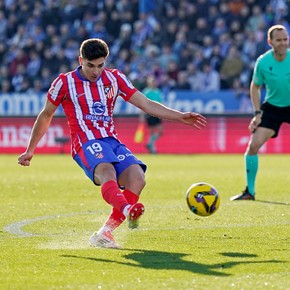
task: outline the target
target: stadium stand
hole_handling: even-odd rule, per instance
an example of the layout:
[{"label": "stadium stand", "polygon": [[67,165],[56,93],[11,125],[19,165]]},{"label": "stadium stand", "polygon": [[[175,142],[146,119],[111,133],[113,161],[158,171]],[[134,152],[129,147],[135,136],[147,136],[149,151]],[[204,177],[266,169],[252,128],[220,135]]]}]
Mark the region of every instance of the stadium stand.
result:
[{"label": "stadium stand", "polygon": [[[105,0],[101,1],[53,0],[0,0],[0,84],[1,92],[17,92],[46,91],[51,81],[61,72],[75,69],[77,65],[78,47],[80,42],[89,37],[99,37],[107,41],[111,48],[111,54],[107,65],[117,67],[134,79],[140,81],[136,84],[140,90],[144,88],[146,76],[154,74],[161,88],[165,90],[177,88],[201,91],[211,91],[207,83],[208,73],[213,71],[218,82],[214,90],[232,88],[240,90],[248,87],[256,57],[268,48],[265,32],[269,26],[281,22],[289,29],[289,1],[280,0],[264,1],[242,0],[219,1],[215,0],[173,0],[169,1],[155,0]],[[199,79],[198,86],[194,80]],[[232,70],[234,64],[236,71]]]}]

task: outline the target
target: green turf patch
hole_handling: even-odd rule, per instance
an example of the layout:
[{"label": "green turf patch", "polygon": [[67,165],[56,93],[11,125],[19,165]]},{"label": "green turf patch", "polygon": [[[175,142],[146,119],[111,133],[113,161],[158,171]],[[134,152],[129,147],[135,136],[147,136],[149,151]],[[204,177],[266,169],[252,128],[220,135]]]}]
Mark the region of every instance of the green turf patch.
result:
[{"label": "green turf patch", "polygon": [[[102,200],[99,187],[94,186],[68,155],[36,155],[30,167],[24,168],[17,165],[17,155],[0,155],[0,209],[1,213],[0,228],[1,265],[0,278],[0,289],[264,289],[287,289],[290,284],[290,248],[289,244],[290,232],[290,177],[289,173],[290,155],[260,155],[260,169],[258,174],[256,191],[257,201],[228,201],[231,196],[240,192],[245,186],[243,155],[142,155],[138,156],[149,166],[146,174],[147,184],[140,199],[145,205],[145,213],[140,222],[140,229],[131,231],[124,224],[116,230],[115,237],[122,249],[114,250],[90,248],[88,242],[90,235],[101,226],[110,211],[110,207]],[[209,182],[217,188],[221,197],[221,205],[217,212],[209,217],[199,217],[190,212],[185,201],[185,192],[191,184],[200,181]]]}]

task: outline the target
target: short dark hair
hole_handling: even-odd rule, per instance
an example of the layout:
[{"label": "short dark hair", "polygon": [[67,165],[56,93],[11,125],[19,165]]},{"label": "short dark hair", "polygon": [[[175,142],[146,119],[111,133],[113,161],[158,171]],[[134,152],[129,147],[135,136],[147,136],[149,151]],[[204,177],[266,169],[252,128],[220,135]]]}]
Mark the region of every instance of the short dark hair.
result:
[{"label": "short dark hair", "polygon": [[107,57],[109,54],[109,49],[107,43],[101,39],[96,38],[92,38],[84,41],[82,43],[80,47],[80,56],[85,59],[90,60],[99,59],[97,58],[103,57]]},{"label": "short dark hair", "polygon": [[267,35],[268,39],[273,39],[273,32],[276,30],[281,31],[279,30],[283,30],[287,31],[285,26],[281,25],[278,24],[278,25],[271,26],[268,31]]}]

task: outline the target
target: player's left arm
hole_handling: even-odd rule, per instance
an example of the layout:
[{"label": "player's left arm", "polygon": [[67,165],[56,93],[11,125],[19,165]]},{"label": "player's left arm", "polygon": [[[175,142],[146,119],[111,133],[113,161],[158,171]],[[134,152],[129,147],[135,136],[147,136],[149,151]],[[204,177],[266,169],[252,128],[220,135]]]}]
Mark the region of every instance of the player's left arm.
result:
[{"label": "player's left arm", "polygon": [[157,117],[161,119],[165,119],[174,121],[178,121],[185,124],[190,125],[199,129],[203,128],[207,124],[206,118],[202,115],[198,113],[192,112],[181,112],[170,108],[160,103],[153,101],[149,99],[139,91],[136,91],[129,100],[129,102],[143,111],[149,115]]},{"label": "player's left arm", "polygon": [[252,81],[250,87],[250,95],[253,108],[255,113],[254,112],[254,116],[251,121],[248,128],[250,129],[248,130],[252,133],[256,130],[258,126],[261,122],[261,117],[262,113],[260,109],[261,93],[261,86],[254,83],[254,81]]}]

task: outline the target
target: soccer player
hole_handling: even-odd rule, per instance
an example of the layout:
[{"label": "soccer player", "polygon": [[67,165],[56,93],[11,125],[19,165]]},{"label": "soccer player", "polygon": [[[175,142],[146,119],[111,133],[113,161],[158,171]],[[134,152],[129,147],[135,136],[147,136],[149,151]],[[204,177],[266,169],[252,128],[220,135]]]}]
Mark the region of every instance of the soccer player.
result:
[{"label": "soccer player", "polygon": [[[157,153],[156,146],[156,142],[163,133],[163,126],[162,121],[160,118],[146,114],[145,113],[145,117],[146,123],[149,129],[149,134],[148,141],[146,145],[147,148],[149,152],[155,154]],[[157,87],[156,79],[152,76],[148,76],[146,82],[147,80],[147,85],[142,92],[147,98],[156,102],[162,103],[163,99],[161,90]],[[141,112],[141,119],[143,114]]]},{"label": "soccer player", "polygon": [[205,117],[197,113],[176,111],[156,102],[150,100],[137,90],[123,73],[116,69],[105,68],[105,63],[109,53],[109,49],[106,43],[100,39],[86,39],[80,46],[79,65],[75,70],[58,76],[53,82],[47,94],[46,102],[42,110],[39,114],[33,126],[29,142],[26,150],[18,159],[18,163],[23,166],[29,166],[37,144],[46,132],[50,124],[57,107],[61,104],[67,117],[71,135],[71,150],[73,158],[95,185],[100,186],[103,199],[112,206],[112,212],[99,231],[93,233],[90,239],[91,246],[114,248],[118,247],[112,235],[113,231],[126,219],[130,229],[137,228],[140,216],[144,213],[144,205],[138,202],[141,192],[145,185],[145,175],[146,165],[134,156],[128,148],[117,138],[113,118],[113,111],[117,97],[121,97],[125,100],[151,115],[170,120],[180,122],[201,129],[206,125]]},{"label": "soccer player", "polygon": [[[245,154],[245,164],[247,185],[244,191],[240,194],[232,197],[231,200],[255,200],[255,184],[258,167],[258,151],[269,139],[277,137],[282,123],[290,123],[290,61],[289,36],[285,27],[281,25],[275,25],[269,28],[267,35],[269,44],[272,48],[257,59],[254,70],[253,76],[250,87],[250,91],[251,99],[254,110],[254,116],[249,124],[249,128],[251,135]],[[266,94],[264,103],[261,106],[261,86],[265,84]]]}]

